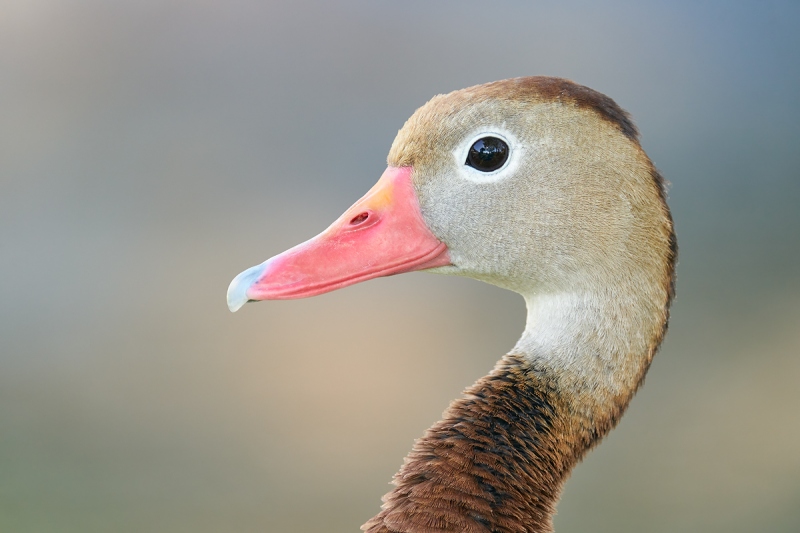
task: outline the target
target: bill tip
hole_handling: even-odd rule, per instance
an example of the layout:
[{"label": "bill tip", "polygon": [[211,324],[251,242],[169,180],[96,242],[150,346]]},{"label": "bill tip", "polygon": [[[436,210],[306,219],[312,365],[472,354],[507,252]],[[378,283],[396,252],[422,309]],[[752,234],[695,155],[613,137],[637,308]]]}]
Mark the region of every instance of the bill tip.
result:
[{"label": "bill tip", "polygon": [[265,269],[265,264],[262,263],[246,270],[235,277],[230,284],[227,293],[227,303],[231,312],[235,312],[247,303],[250,299],[247,294],[248,289],[261,277]]}]

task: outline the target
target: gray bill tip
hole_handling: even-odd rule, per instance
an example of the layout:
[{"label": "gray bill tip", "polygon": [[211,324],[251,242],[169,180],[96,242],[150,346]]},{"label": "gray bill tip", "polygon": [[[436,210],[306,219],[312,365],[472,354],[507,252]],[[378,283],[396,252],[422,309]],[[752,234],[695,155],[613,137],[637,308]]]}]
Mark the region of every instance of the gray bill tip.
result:
[{"label": "gray bill tip", "polygon": [[227,303],[231,312],[235,312],[250,300],[247,294],[248,289],[261,277],[267,265],[263,263],[246,270],[235,277],[230,284],[227,293]]}]

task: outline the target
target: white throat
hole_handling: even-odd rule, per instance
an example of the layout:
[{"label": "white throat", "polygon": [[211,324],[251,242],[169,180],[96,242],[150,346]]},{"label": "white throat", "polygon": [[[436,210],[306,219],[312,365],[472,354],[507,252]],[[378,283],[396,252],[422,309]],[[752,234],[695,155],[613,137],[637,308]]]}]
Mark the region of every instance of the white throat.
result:
[{"label": "white throat", "polygon": [[512,352],[524,355],[532,362],[553,370],[563,381],[562,385],[576,394],[592,393],[598,401],[626,396],[634,391],[651,358],[651,338],[653,313],[648,313],[650,307],[639,299],[597,291],[525,295],[528,313],[525,330]]}]

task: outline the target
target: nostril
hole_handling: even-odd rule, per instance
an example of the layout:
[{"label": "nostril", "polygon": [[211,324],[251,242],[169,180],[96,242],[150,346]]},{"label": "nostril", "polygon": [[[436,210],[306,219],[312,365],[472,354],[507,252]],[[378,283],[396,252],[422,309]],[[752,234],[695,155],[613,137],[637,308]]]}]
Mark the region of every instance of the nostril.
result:
[{"label": "nostril", "polygon": [[351,225],[357,225],[361,224],[366,221],[369,217],[369,212],[362,212],[351,219],[350,224]]}]

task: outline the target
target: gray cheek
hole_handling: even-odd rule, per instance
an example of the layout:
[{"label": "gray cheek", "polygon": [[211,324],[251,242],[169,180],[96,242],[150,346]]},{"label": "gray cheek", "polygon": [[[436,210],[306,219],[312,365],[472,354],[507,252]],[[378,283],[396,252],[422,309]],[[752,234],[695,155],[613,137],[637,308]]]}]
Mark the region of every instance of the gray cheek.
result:
[{"label": "gray cheek", "polygon": [[514,255],[513,244],[508,233],[508,224],[511,219],[511,207],[500,200],[496,187],[491,184],[478,184],[457,179],[441,177],[418,188],[423,217],[434,234],[448,246],[455,264],[467,275],[482,277],[487,274],[500,275],[507,269],[508,260]]}]

